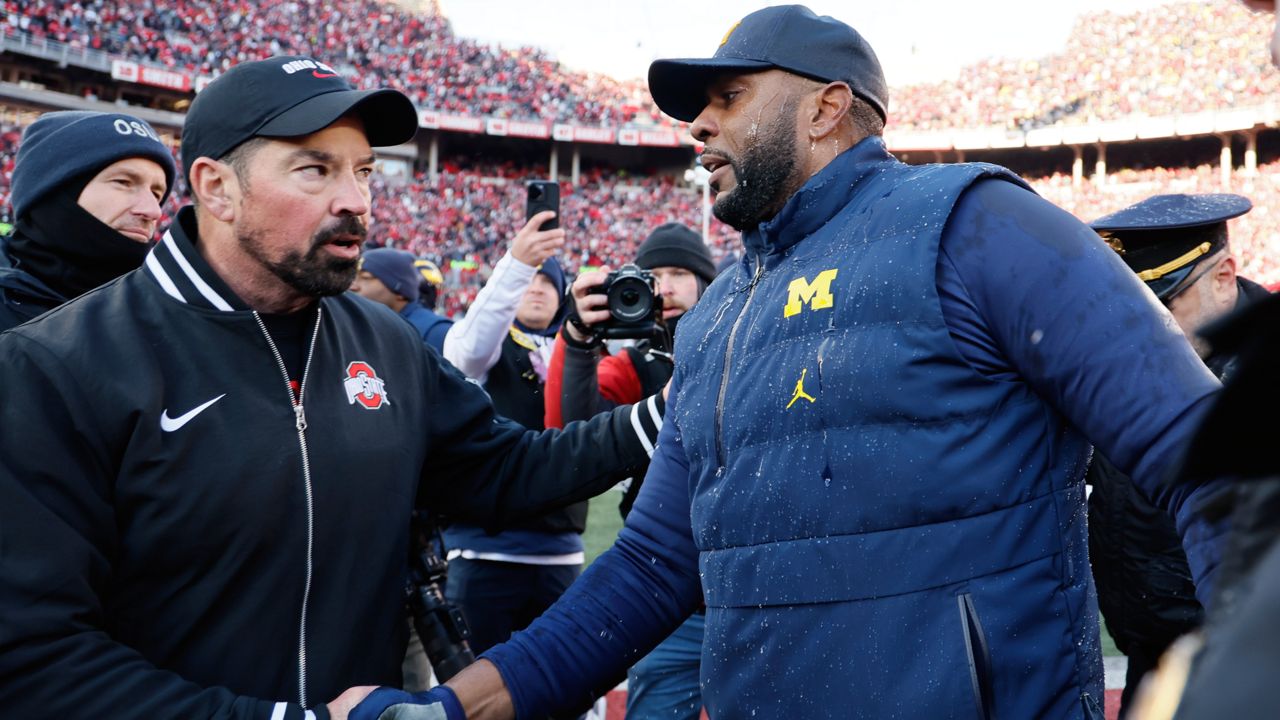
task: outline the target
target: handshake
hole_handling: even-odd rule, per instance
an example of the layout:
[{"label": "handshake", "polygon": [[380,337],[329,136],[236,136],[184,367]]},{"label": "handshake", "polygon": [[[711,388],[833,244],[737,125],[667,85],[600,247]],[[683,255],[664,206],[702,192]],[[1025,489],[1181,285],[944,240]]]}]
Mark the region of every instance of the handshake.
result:
[{"label": "handshake", "polygon": [[[349,700],[358,702],[345,717],[349,720],[466,720],[466,715],[455,693],[449,687],[441,685],[424,692],[414,693],[387,687],[372,689],[367,687],[348,690],[336,701],[330,704],[331,717],[341,718],[339,701],[350,696]],[[369,693],[361,700],[357,699],[360,693]]]}]

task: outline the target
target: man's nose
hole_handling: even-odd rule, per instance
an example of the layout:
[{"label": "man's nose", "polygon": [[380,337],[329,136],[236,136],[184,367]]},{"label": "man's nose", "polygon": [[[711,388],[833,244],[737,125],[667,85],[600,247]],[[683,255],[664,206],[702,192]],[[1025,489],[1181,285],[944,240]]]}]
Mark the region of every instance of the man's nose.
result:
[{"label": "man's nose", "polygon": [[718,135],[718,123],[709,104],[695,119],[691,125],[690,130],[691,136],[699,142],[705,143],[709,139]]},{"label": "man's nose", "polygon": [[335,215],[350,215],[363,216],[369,214],[371,207],[371,199],[368,187],[359,180],[354,172],[345,173],[333,200],[333,210]]},{"label": "man's nose", "polygon": [[132,212],[139,216],[152,221],[157,221],[163,216],[163,211],[158,198],[149,191],[140,192],[140,197],[133,207]]}]

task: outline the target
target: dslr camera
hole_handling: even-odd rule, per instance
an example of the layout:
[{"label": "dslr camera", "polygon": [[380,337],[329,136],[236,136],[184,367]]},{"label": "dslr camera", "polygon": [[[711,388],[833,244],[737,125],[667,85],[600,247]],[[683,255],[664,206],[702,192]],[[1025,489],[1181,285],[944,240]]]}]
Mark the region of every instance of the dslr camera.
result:
[{"label": "dslr camera", "polygon": [[657,291],[657,284],[651,272],[629,263],[609,273],[602,284],[594,288],[593,292],[606,295],[610,319],[591,328],[602,339],[643,338],[654,336],[662,331],[658,325],[663,303]]}]

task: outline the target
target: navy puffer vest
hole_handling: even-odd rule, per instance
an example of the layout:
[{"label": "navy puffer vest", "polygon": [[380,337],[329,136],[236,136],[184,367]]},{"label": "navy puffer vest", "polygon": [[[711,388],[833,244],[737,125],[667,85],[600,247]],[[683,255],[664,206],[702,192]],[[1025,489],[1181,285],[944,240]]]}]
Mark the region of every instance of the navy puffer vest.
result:
[{"label": "navy puffer vest", "polygon": [[961,357],[944,322],[935,280],[941,233],[961,192],[982,177],[1022,182],[1001,167],[973,164],[912,167],[893,160],[876,137],[842,154],[802,189],[774,219],[746,237],[749,260],[717,282],[685,318],[676,353],[681,391],[676,417],[691,467],[692,520],[708,610],[702,669],[707,707],[713,717],[1074,718],[1101,701],[1102,677],[1087,551],[1082,478],[1091,448],[1063,417],[1021,382],[995,381],[979,374]]}]

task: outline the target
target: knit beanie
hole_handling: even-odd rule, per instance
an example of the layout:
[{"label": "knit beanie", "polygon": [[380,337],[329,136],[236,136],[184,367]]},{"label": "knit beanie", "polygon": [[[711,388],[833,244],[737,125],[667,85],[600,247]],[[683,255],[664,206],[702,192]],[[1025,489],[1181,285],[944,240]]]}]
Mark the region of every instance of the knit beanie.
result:
[{"label": "knit beanie", "polygon": [[163,168],[167,180],[162,205],[173,187],[176,168],[171,152],[160,140],[153,128],[143,120],[125,114],[82,111],[58,111],[43,114],[25,130],[18,150],[11,182],[11,201],[16,218],[20,218],[52,190],[74,178],[95,174],[116,161],[136,157],[153,160]]},{"label": "knit beanie", "polygon": [[708,248],[698,233],[681,224],[672,222],[661,225],[654,229],[641,245],[635,259],[636,265],[643,269],[649,270],[658,267],[677,267],[686,269],[703,279],[706,283],[710,283],[716,276],[715,267]]},{"label": "knit beanie", "polygon": [[372,274],[393,292],[411,302],[416,302],[419,295],[419,284],[421,277],[415,265],[416,257],[410,252],[388,248],[379,248],[365,251],[359,268]]},{"label": "knit beanie", "polygon": [[544,275],[552,282],[556,289],[557,297],[563,297],[565,292],[566,282],[564,271],[558,261],[553,257],[549,257],[537,268],[537,272]]}]

